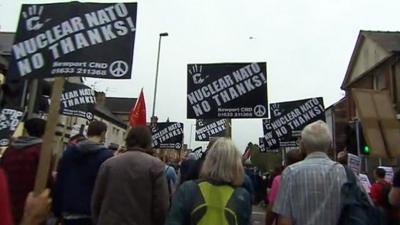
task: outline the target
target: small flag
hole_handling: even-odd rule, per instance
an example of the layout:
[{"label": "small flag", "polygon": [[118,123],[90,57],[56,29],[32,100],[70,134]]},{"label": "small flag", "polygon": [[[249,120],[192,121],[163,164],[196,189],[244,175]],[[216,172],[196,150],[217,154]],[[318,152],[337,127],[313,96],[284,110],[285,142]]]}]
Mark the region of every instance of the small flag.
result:
[{"label": "small flag", "polygon": [[246,160],[250,158],[251,156],[251,148],[250,147],[246,148],[246,149],[242,156],[242,159]]},{"label": "small flag", "polygon": [[130,113],[129,122],[129,123],[132,127],[140,125],[146,126],[146,109],[144,96],[143,92],[143,88],[140,93],[139,97],[135,104]]}]

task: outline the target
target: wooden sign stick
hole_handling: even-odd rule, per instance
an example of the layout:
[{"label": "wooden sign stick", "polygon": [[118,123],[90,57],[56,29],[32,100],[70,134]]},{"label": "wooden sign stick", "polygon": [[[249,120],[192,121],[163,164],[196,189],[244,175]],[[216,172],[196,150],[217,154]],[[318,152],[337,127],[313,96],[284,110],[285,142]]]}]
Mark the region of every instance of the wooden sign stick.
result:
[{"label": "wooden sign stick", "polygon": [[230,118],[226,118],[225,127],[226,131],[225,129],[225,137],[231,139],[232,137],[232,126],[231,128],[232,124],[232,119]]},{"label": "wooden sign stick", "polygon": [[55,129],[58,122],[60,102],[61,97],[65,80],[65,77],[56,77],[54,82],[51,99],[51,103],[49,108],[49,112],[46,125],[45,133],[43,139],[38,167],[35,181],[34,192],[35,195],[39,195],[46,187],[48,179],[51,160],[52,154],[52,144],[53,142]]}]

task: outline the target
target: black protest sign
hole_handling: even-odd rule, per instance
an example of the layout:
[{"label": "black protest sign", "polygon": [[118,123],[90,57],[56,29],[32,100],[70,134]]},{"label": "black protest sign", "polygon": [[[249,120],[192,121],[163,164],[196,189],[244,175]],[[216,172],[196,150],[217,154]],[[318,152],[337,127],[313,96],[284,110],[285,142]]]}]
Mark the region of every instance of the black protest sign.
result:
[{"label": "black protest sign", "polygon": [[267,105],[267,84],[266,63],[223,63],[219,64],[189,64],[187,67],[187,73],[188,77],[187,84],[187,118],[205,119],[228,118],[263,118],[268,116]]},{"label": "black protest sign", "polygon": [[13,135],[19,124],[24,114],[23,111],[21,111],[17,109],[3,108],[0,112],[0,146],[6,146],[8,145],[10,141],[9,140],[12,135]]},{"label": "black protest sign", "polygon": [[264,135],[263,140],[264,141],[260,142],[260,147],[262,142],[263,146],[262,151],[265,151],[273,149],[278,149],[279,147],[279,139],[274,135],[273,130],[270,123],[270,119],[263,119],[263,127]]},{"label": "black protest sign", "polygon": [[301,136],[301,130],[307,125],[318,120],[325,120],[324,106],[322,98],[311,98],[295,101],[285,102],[270,104],[271,116],[271,120],[269,124],[273,132],[265,133],[264,137],[271,137],[276,140],[278,139],[280,143],[280,147],[293,147],[297,146],[296,142],[297,138]]},{"label": "black protest sign", "polygon": [[205,151],[204,151],[202,147],[201,146],[196,148],[192,151],[195,155],[196,159],[200,159],[203,155]]},{"label": "black protest sign", "polygon": [[70,2],[66,3],[40,4],[23,4],[14,43],[12,47],[12,55],[8,74],[14,78],[39,78],[59,76],[74,76],[117,79],[130,79],[135,36],[137,3],[91,3]]},{"label": "black protest sign", "polygon": [[64,90],[61,96],[60,109],[60,114],[70,116],[75,116],[84,118],[92,121],[94,117],[93,114],[95,103],[96,105],[95,91],[89,87],[85,85],[81,84],[67,82],[64,86]]},{"label": "black protest sign", "polygon": [[221,137],[225,136],[225,132],[226,128],[225,125],[226,123],[226,119],[211,119],[207,120],[205,119],[199,119],[197,120],[196,121],[196,131],[195,140],[198,141],[209,141],[210,136],[211,137]]},{"label": "black protest sign", "polygon": [[268,147],[268,144],[266,144],[266,139],[264,137],[260,137],[259,140],[260,153],[261,152],[277,152],[280,150],[277,148],[272,148]]},{"label": "black protest sign", "polygon": [[170,122],[167,122],[163,123],[157,123],[156,126],[151,128],[152,134],[152,146],[153,148],[164,149],[176,149],[178,150],[182,148],[183,144],[183,123]]}]

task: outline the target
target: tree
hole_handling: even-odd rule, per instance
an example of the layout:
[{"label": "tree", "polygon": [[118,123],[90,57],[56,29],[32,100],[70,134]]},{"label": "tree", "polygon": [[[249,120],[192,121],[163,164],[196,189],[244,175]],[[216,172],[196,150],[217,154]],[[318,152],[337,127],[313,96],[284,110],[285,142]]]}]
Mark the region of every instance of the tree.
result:
[{"label": "tree", "polygon": [[257,167],[263,172],[273,171],[275,168],[281,166],[282,162],[282,155],[280,151],[276,152],[262,152],[261,153],[260,148],[257,144],[253,144],[249,146],[251,150],[251,161],[253,165]]}]

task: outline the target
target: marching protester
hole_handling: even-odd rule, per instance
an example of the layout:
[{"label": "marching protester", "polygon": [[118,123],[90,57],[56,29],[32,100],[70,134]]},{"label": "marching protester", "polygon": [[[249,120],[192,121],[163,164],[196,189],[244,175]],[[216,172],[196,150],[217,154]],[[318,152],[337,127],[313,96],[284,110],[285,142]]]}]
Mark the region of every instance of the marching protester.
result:
[{"label": "marching protester", "polygon": [[172,166],[167,163],[165,165],[164,172],[167,179],[168,188],[170,199],[172,199],[172,197],[175,191],[177,180],[177,175],[173,166]]},{"label": "marching protester", "polygon": [[[266,212],[266,217],[265,221],[266,221],[265,225],[272,225],[276,223],[277,216],[278,215],[273,212],[272,211],[273,206],[278,192],[281,180],[281,175],[278,175],[273,178],[271,189],[268,195],[268,204],[269,202]],[[300,151],[300,150],[295,149],[297,150],[292,150],[287,152],[285,161],[285,165],[286,167],[291,165],[302,160],[303,160],[303,156]]]},{"label": "marching protester", "polygon": [[201,155],[201,157],[189,165],[188,170],[185,176],[183,177],[182,178],[182,183],[189,180],[197,180],[199,177],[200,172],[203,164],[204,162],[209,149],[210,149],[213,144],[215,143],[216,139],[214,138],[215,139],[210,139],[205,152]]},{"label": "marching protester", "polygon": [[150,131],[147,127],[141,126],[136,126],[131,129],[126,138],[127,152],[119,154],[103,163],[100,169],[96,182],[91,205],[92,209],[94,224],[99,225],[117,225],[121,224],[130,225],[160,225],[164,224],[169,206],[168,196],[168,189],[166,179],[164,172],[165,165],[158,159],[152,156],[151,144],[152,140]]},{"label": "marching protester", "polygon": [[307,157],[302,161],[287,167],[283,172],[281,178],[281,182],[273,208],[273,212],[279,215],[278,220],[278,224],[282,225],[297,224],[313,224],[336,225],[338,221],[341,210],[341,187],[347,180],[346,172],[342,165],[333,161],[327,156],[326,152],[330,149],[332,141],[330,132],[327,124],[321,121],[316,121],[306,126],[301,133],[301,139],[300,148],[302,152],[306,153]]},{"label": "marching protester", "polygon": [[224,138],[220,138],[210,148],[204,162],[200,172],[200,180],[195,181],[191,180],[182,184],[178,189],[173,200],[171,209],[165,225],[207,224],[230,224],[247,225],[250,223],[251,207],[251,201],[249,193],[243,188],[239,187],[242,185],[244,177],[244,171],[241,160],[241,155],[231,140]]},{"label": "marching protester", "polygon": [[53,211],[55,216],[64,222],[65,225],[87,225],[92,223],[90,206],[91,198],[97,174],[102,163],[107,159],[113,156],[113,152],[104,146],[105,135],[107,130],[107,125],[100,121],[94,121],[89,124],[87,135],[87,140],[83,140],[74,145],[69,145],[60,160],[56,179],[53,192]]},{"label": "marching protester", "polygon": [[[391,184],[385,180],[386,171],[384,169],[380,168],[376,168],[374,171],[375,183],[372,184],[370,190],[370,196],[376,206],[383,207],[385,207],[385,203],[388,192],[389,193],[391,186]],[[387,189],[386,197],[384,194],[384,189]]]},{"label": "marching protester", "polygon": [[196,158],[195,153],[192,152],[187,155],[187,156],[182,162],[180,168],[180,174],[181,180],[180,178],[180,183],[183,183],[185,176],[186,178],[190,167],[196,162]]},{"label": "marching protester", "polygon": [[22,136],[17,138],[13,141],[5,152],[1,162],[1,165],[7,175],[10,194],[14,224],[19,224],[22,219],[25,201],[30,191],[33,190],[40,154],[42,139],[45,129],[46,121],[38,118],[32,118],[25,121],[24,127],[28,135],[29,136]]},{"label": "marching protester", "polygon": [[379,207],[385,211],[388,220],[388,224],[391,225],[395,225],[400,224],[400,211],[399,207],[390,205],[390,191],[392,188],[392,184],[389,182],[385,180],[386,171],[382,168],[377,167],[374,171],[374,176],[376,180],[374,184],[373,183],[370,189],[370,196],[375,205],[375,206]]},{"label": "marching protester", "polygon": [[338,162],[343,165],[347,165],[348,157],[348,153],[346,149],[341,151],[337,154],[337,162]]}]

